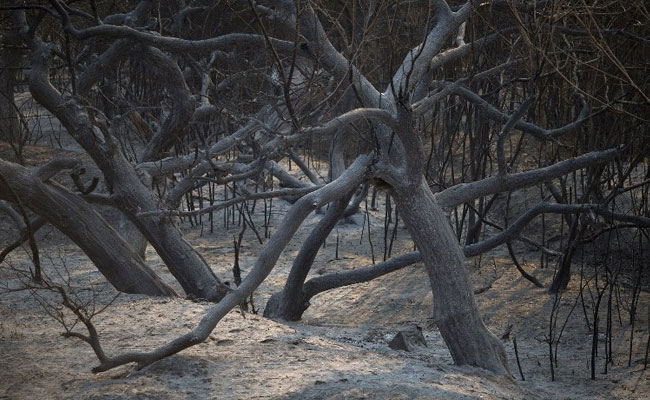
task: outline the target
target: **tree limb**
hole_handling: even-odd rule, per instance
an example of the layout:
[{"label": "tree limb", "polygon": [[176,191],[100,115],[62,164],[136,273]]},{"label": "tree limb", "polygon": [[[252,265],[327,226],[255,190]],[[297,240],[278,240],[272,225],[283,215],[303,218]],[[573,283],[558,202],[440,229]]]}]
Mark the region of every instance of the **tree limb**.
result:
[{"label": "tree limb", "polygon": [[499,245],[510,241],[516,237],[528,224],[535,217],[543,213],[572,214],[576,214],[588,212],[592,212],[609,219],[632,223],[639,227],[650,228],[650,218],[648,217],[622,214],[610,211],[597,204],[557,204],[541,203],[520,216],[512,225],[500,233],[490,238],[478,243],[466,246],[464,250],[467,256],[474,256],[485,252]]},{"label": "tree limb", "polygon": [[447,209],[486,195],[533,186],[566,174],[572,171],[615,159],[620,153],[621,147],[612,149],[592,152],[557,163],[553,165],[519,173],[511,174],[504,176],[496,176],[468,183],[463,183],[453,186],[435,194],[434,197],[440,206]]}]

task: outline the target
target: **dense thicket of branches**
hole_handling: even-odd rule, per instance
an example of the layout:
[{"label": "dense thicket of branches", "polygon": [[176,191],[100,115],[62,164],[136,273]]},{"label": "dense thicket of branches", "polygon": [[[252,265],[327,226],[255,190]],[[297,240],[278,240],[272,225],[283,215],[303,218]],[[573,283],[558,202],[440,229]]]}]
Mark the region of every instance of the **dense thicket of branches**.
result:
[{"label": "dense thicket of branches", "polygon": [[[385,1],[381,0],[311,1],[129,1],[125,2],[52,0],[36,5],[15,1],[1,6],[2,30],[0,54],[0,138],[11,145],[14,160],[0,160],[0,198],[14,205],[5,209],[10,216],[24,206],[75,241],[118,290],[159,295],[174,294],[144,263],[143,246],[150,243],[188,295],[218,302],[193,332],[151,352],[106,356],[97,340],[91,341],[104,370],[133,361],[143,366],[202,341],[229,310],[243,302],[266,277],[308,213],[329,206],[298,253],[283,291],[274,295],[264,313],[270,318],[298,320],[314,295],[325,290],[366,281],[420,261],[429,274],[433,291],[435,320],[456,362],[505,373],[508,369],[502,344],[483,326],[465,268],[465,259],[506,244],[519,269],[511,242],[522,241],[540,249],[542,265],[556,259],[558,271],[548,290],[555,293],[566,288],[571,276],[571,264],[577,245],[606,231],[623,229],[646,235],[650,222],[648,207],[648,118],[650,111],[648,64],[650,13],[644,1],[617,2],[553,1]],[[366,268],[305,281],[320,247],[339,220],[356,212],[365,195],[381,190],[391,197],[418,250]],[[194,223],[206,213],[211,223],[219,211],[231,208],[254,230],[248,202],[282,197],[295,203],[270,238],[258,236],[263,248],[253,269],[234,290],[223,284],[201,255],[183,237],[175,225],[179,218]],[[23,147],[37,139],[15,96],[23,90],[57,119],[90,158],[100,181],[87,182],[76,160],[55,159],[35,171],[24,166]],[[533,239],[523,233],[532,220],[548,214],[561,215],[559,231]],[[510,215],[509,200],[523,191],[539,193],[539,204],[520,215]],[[101,205],[116,209],[119,217],[109,221],[95,210]],[[300,180],[282,168],[286,161],[297,165],[306,179]],[[326,161],[330,172],[316,171],[312,158]],[[34,230],[16,218],[27,240]],[[546,239],[560,233],[560,245]],[[72,180],[59,179],[69,169]]]}]

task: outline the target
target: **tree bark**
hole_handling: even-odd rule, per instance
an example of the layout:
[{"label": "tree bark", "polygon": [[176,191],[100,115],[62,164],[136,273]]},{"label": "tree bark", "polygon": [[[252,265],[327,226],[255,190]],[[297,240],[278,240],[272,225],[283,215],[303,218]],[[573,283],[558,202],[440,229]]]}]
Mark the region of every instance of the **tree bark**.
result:
[{"label": "tree bark", "polygon": [[434,319],[445,341],[456,364],[480,367],[499,374],[507,374],[509,370],[505,350],[501,342],[489,332],[480,317],[465,264],[465,257],[445,214],[436,202],[424,179],[418,184],[408,184],[398,187],[393,187],[393,195],[400,213],[415,243],[420,251],[425,267],[429,276],[433,294],[434,312]]},{"label": "tree bark", "polygon": [[137,217],[140,212],[154,211],[158,209],[157,203],[154,195],[136,174],[134,169],[116,149],[107,151],[103,160],[106,164],[102,169],[108,182],[113,182],[113,194],[117,200],[120,208],[154,248],[158,254],[189,296],[214,301],[219,301],[226,295],[229,290],[217,277],[204,259],[185,239],[169,217],[163,216]]},{"label": "tree bark", "polygon": [[[304,312],[310,305],[310,300],[316,295],[326,291],[351,285],[367,282],[421,261],[419,252],[411,252],[398,256],[377,264],[349,271],[341,271],[313,278],[301,285],[302,289],[290,305],[291,309],[283,316],[279,315],[276,317],[291,321],[297,321],[301,319]],[[276,314],[275,308],[279,306],[282,299],[282,293],[272,295],[265,309],[264,316],[273,318],[277,315],[267,315],[267,309],[271,309],[270,313]]]},{"label": "tree bark", "polygon": [[76,195],[55,183],[44,183],[23,167],[0,159],[0,198],[14,202],[11,193],[15,194],[25,206],[44,218],[67,236],[80,247],[112,285],[120,292],[164,296],[175,295],[174,291],[160,279],[106,221],[88,204]]},{"label": "tree bark", "polygon": [[344,214],[352,194],[352,193],[332,203],[323,217],[304,242],[297,257],[294,261],[290,272],[282,292],[272,295],[267,304],[264,311],[264,316],[268,318],[281,319],[288,321],[297,321],[301,319],[302,315],[309,305],[309,299],[304,297],[303,286],[317,254],[329,234]]},{"label": "tree bark", "polygon": [[303,297],[307,302],[314,296],[325,291],[355,284],[367,282],[421,261],[420,253],[416,251],[407,253],[376,264],[349,271],[342,271],[312,278],[304,284]]},{"label": "tree bark", "polygon": [[113,225],[125,241],[130,244],[134,251],[144,260],[146,259],[146,249],[148,245],[148,241],[135,225],[131,222],[127,216],[115,209],[115,221]]}]

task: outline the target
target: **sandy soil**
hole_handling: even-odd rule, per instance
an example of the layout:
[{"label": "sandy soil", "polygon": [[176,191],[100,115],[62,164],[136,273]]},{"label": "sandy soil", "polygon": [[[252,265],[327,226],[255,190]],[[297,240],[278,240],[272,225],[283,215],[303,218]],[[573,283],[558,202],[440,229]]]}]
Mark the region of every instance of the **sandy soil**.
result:
[{"label": "sandy soil", "polygon": [[[421,266],[411,267],[366,284],[337,289],[317,296],[301,323],[280,324],[257,315],[232,311],[218,326],[208,341],[137,372],[130,365],[96,375],[89,371],[96,362],[90,347],[76,339],[62,337],[63,327],[46,315],[31,292],[6,290],[22,285],[5,267],[2,271],[3,289],[0,306],[0,397],[10,399],[132,399],[367,398],[371,399],[480,398],[487,399],[548,398],[584,399],[601,398],[647,398],[650,393],[650,373],[642,370],[648,317],[640,312],[631,367],[627,367],[626,353],[628,325],[616,330],[615,342],[620,348],[607,375],[602,374],[604,359],[599,356],[597,380],[589,380],[590,336],[582,317],[575,313],[560,342],[555,382],[551,382],[545,337],[553,298],[524,280],[498,256],[489,256],[497,263],[473,273],[476,288],[492,286],[477,297],[489,327],[499,335],[511,324],[510,338],[504,341],[509,352],[513,380],[497,377],[476,369],[455,367],[431,319],[432,309],[428,280]],[[190,330],[210,305],[182,299],[161,299],[121,294],[106,311],[94,317],[106,350],[112,355],[132,349],[150,349]],[[65,262],[69,271],[71,284],[81,297],[94,298],[98,306],[109,302],[116,293],[106,284],[84,255],[50,227],[39,234],[42,253],[51,255],[44,268],[54,280]],[[360,242],[360,225],[340,226],[340,259],[335,261],[332,241],[322,250],[313,269],[321,273],[369,264],[367,240]],[[214,234],[187,229],[187,235],[222,278],[228,280],[232,260],[231,239],[237,227]],[[272,275],[255,294],[256,304],[263,305],[270,294],[280,289],[300,242],[296,240],[286,251]],[[409,352],[391,350],[386,344],[400,328],[416,324],[422,327],[429,347]],[[246,273],[259,250],[251,233],[245,242],[242,263]],[[147,260],[169,283],[174,283],[151,248]],[[25,250],[14,252],[9,263],[23,269],[30,264]],[[516,337],[525,381],[521,381],[516,365],[511,338]],[[569,310],[577,292],[574,287],[562,298],[563,316]],[[320,216],[312,216],[297,237],[304,236]],[[551,270],[532,271],[548,282]],[[407,246],[406,232],[400,228],[400,246]],[[55,304],[57,298],[42,292],[43,299]],[[380,244],[379,230],[376,226],[375,245]],[[642,297],[642,305],[647,308],[648,298]]]}]

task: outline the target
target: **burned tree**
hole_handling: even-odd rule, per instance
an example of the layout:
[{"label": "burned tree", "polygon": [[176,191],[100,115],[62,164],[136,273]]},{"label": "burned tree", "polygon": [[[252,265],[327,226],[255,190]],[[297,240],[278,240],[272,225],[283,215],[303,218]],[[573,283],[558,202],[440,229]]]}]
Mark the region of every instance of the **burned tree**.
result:
[{"label": "burned tree", "polygon": [[[362,1],[363,7],[314,2],[264,1],[233,2],[231,10],[213,6],[166,4],[157,11],[163,20],[154,19],[153,2],[141,1],[123,13],[111,13],[102,5],[76,9],[59,0],[51,0],[47,6],[28,11],[17,5],[10,10],[22,42],[29,48],[29,90],[34,99],[55,116],[92,160],[102,175],[106,193],[74,193],[42,181],[21,187],[19,177],[39,178],[17,165],[2,160],[0,172],[21,197],[35,199],[57,195],[67,197],[91,224],[107,224],[92,212],[92,202],[116,208],[153,247],[188,295],[217,302],[194,331],[150,352],[101,357],[98,372],[134,361],[141,367],[203,341],[228,311],[242,303],[264,281],[298,228],[311,212],[330,206],[301,248],[283,292],[274,296],[265,313],[272,318],[299,320],[310,298],[319,291],[369,280],[420,260],[429,275],[434,301],[434,319],[456,363],[481,367],[500,374],[509,372],[504,348],[482,322],[465,265],[466,256],[475,256],[497,246],[520,238],[520,232],[537,214],[560,213],[577,228],[580,214],[588,213],[647,227],[647,217],[627,215],[608,208],[607,196],[597,193],[609,162],[620,166],[611,196],[615,197],[635,166],[645,161],[639,150],[648,143],[637,133],[644,122],[629,127],[628,134],[605,140],[584,141],[596,120],[612,106],[590,91],[603,78],[600,74],[583,86],[581,79],[589,75],[573,44],[593,43],[602,48],[607,35],[618,35],[588,26],[571,27],[577,14],[565,14],[570,5],[545,2],[470,1],[451,5],[443,0],[402,5],[379,1]],[[177,216],[192,218],[251,200],[287,196],[296,201],[264,247],[253,268],[236,289],[227,288],[174,225]],[[335,226],[366,194],[358,188],[371,182],[389,193],[418,251],[352,273],[305,282],[319,248]],[[481,237],[489,211],[503,194],[547,184],[549,194],[560,204],[543,203],[486,239]],[[62,211],[45,210],[36,202],[29,208],[63,231],[89,255],[99,268],[117,261],[116,256],[95,251],[77,231],[82,228],[57,222]],[[319,177],[295,152],[296,147],[317,139],[331,141],[328,178]],[[232,196],[221,203],[196,208],[193,193],[216,183]],[[618,99],[646,108],[643,89],[624,67],[618,71],[629,78]],[[585,170],[590,179],[571,197],[553,185],[569,174]],[[285,158],[297,164],[309,181],[301,181],[283,171],[278,162]],[[574,51],[570,67],[554,63],[553,55],[561,51]],[[133,260],[150,285],[157,282],[132,249]],[[277,190],[250,191],[274,177],[285,187]],[[521,161],[522,152],[538,152],[537,166]],[[53,62],[67,71],[66,80],[53,80]],[[565,266],[552,288],[561,289],[570,270]],[[42,32],[54,28],[66,39],[56,42]],[[628,32],[624,39],[646,44],[639,36]],[[106,226],[106,234],[119,242],[120,234]],[[342,22],[328,16],[335,12],[348,17]],[[243,29],[238,22],[241,17],[251,22]],[[128,290],[145,292],[144,283]],[[571,254],[566,252],[563,265],[570,265]],[[562,14],[566,24],[556,25]]]}]

